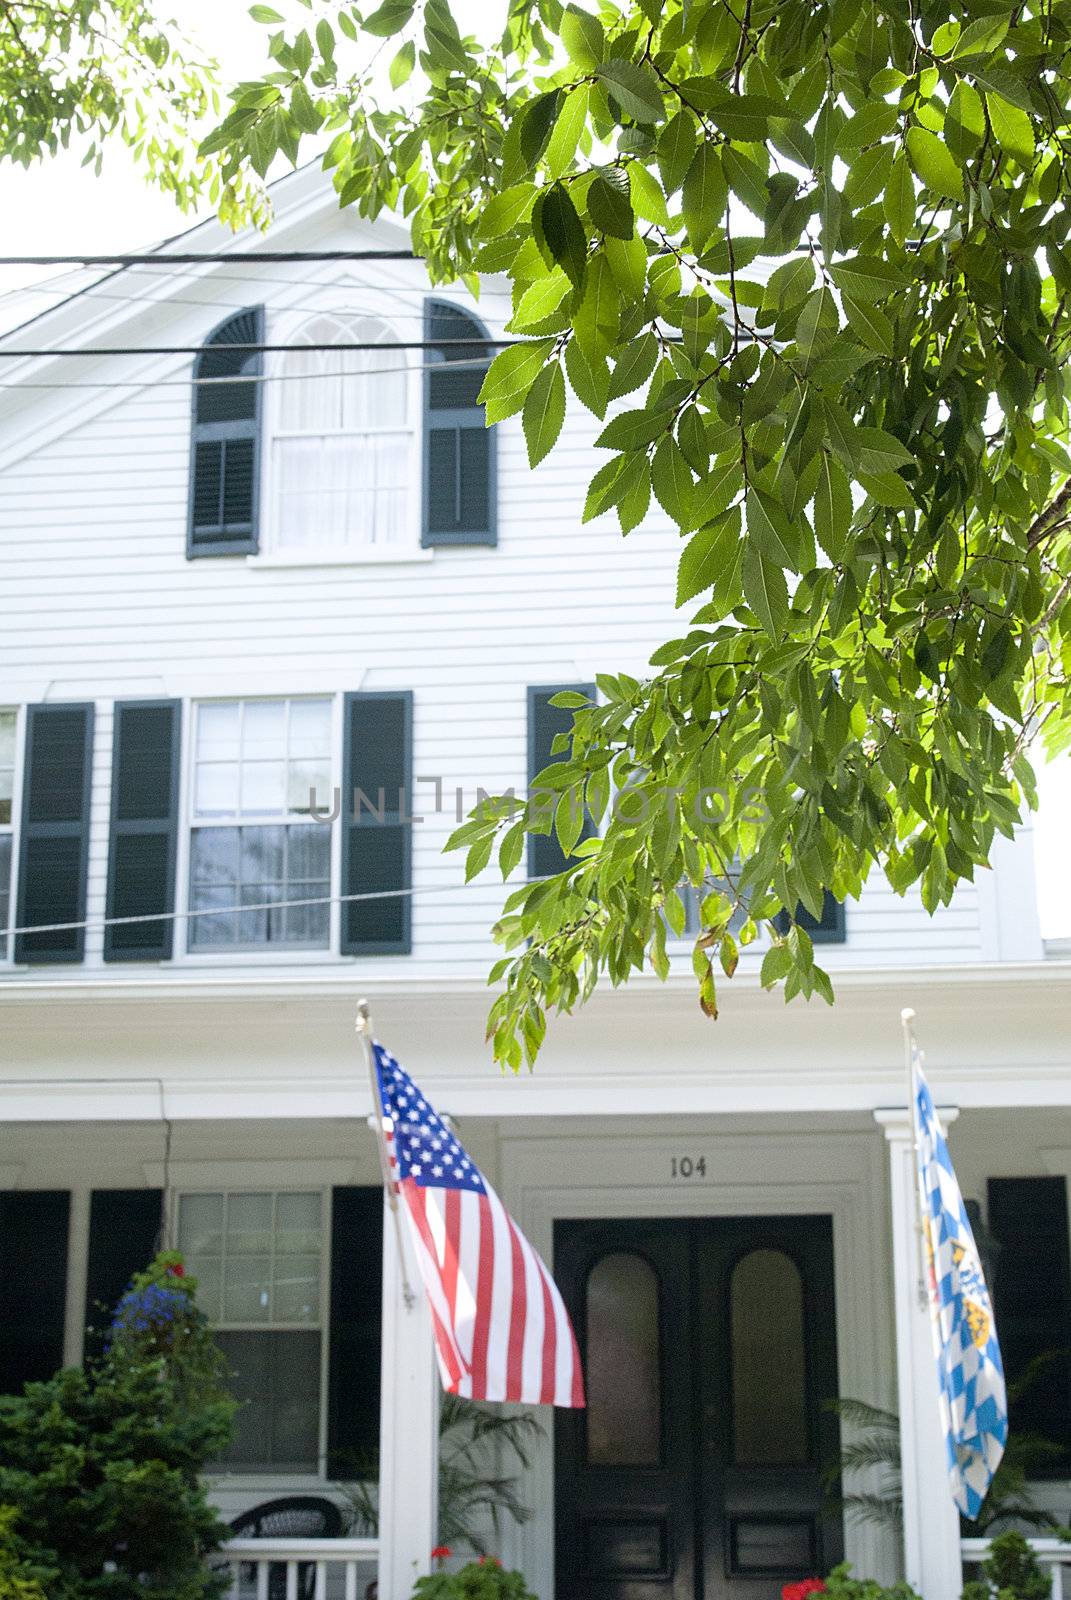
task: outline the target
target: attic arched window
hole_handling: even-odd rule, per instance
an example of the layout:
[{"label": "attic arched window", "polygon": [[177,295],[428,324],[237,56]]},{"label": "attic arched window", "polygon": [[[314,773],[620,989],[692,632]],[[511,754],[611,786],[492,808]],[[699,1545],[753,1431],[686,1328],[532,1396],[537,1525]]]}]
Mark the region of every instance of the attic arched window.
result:
[{"label": "attic arched window", "polygon": [[486,344],[487,334],[482,324],[462,307],[429,299],[425,309],[425,341],[431,348],[426,352],[423,543],[428,546],[485,544],[494,545],[497,540],[495,450],[495,431],[486,429],[484,409],[476,400],[493,353]]},{"label": "attic arched window", "polygon": [[189,499],[188,555],[192,557],[255,552],[258,542],[258,492],[261,389],[262,358],[258,346],[263,343],[263,307],[251,307],[230,317],[210,334],[194,366],[193,407]]},{"label": "attic arched window", "polygon": [[[275,547],[285,551],[321,550],[340,552],[403,545],[411,528],[412,436],[405,352],[397,349],[397,336],[381,318],[363,313],[319,313],[301,326],[280,363],[273,443],[273,480],[275,488]],[[321,348],[335,345],[364,345],[365,349]]]}]

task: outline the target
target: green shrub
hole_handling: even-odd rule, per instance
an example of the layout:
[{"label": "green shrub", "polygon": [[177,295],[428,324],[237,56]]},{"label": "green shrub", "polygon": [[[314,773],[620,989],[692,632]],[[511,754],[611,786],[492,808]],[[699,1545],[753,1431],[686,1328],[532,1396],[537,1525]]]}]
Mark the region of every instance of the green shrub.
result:
[{"label": "green shrub", "polygon": [[833,1569],[825,1581],[826,1591],[831,1600],[921,1600],[909,1583],[902,1582],[886,1587],[874,1580],[854,1577],[849,1564],[843,1563]]},{"label": "green shrub", "polygon": [[454,1573],[439,1572],[418,1580],[414,1592],[413,1600],[536,1600],[519,1572],[505,1570],[493,1557],[482,1557]]},{"label": "green shrub", "polygon": [[184,1276],[179,1257],[160,1256],[145,1273],[137,1275],[121,1301],[100,1358],[84,1369],[64,1369],[46,1382],[29,1384],[21,1395],[0,1398],[0,1503],[17,1508],[20,1554],[34,1567],[53,1570],[47,1585],[48,1600],[213,1600],[227,1585],[224,1577],[207,1569],[205,1558],[218,1548],[228,1531],[208,1502],[200,1475],[206,1463],[222,1454],[229,1438],[235,1405],[225,1392],[222,1359],[195,1301],[195,1281]]},{"label": "green shrub", "polygon": [[52,1572],[44,1572],[31,1566],[24,1558],[15,1531],[18,1513],[15,1506],[0,1505],[0,1600],[47,1600],[42,1580],[54,1576]]},{"label": "green shrub", "polygon": [[1051,1593],[1050,1580],[1027,1540],[1020,1532],[1009,1530],[993,1538],[987,1558],[982,1564],[982,1579],[969,1582],[963,1589],[963,1600],[993,1600],[994,1595],[1000,1600],[1047,1600]]}]

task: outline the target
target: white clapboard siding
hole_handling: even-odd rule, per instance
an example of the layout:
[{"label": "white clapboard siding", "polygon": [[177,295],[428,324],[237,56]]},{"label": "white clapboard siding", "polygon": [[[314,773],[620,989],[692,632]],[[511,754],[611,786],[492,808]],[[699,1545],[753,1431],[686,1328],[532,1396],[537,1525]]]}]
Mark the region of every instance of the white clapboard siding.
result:
[{"label": "white clapboard siding", "polygon": [[[413,546],[394,561],[273,566],[270,556],[185,560],[190,415],[189,362],[103,359],[27,369],[27,381],[123,382],[140,370],[143,387],[66,395],[34,391],[0,400],[0,540],[6,589],[0,704],[92,697],[97,704],[87,915],[95,922],[104,916],[113,700],[123,697],[306,693],[402,687],[415,691],[414,773],[442,778],[445,810],[430,815],[431,786],[417,787],[416,811],[429,813],[413,833],[413,953],[362,965],[420,982],[438,975],[481,975],[493,950],[489,930],[505,893],[493,870],[465,888],[460,858],[442,856],[460,784],[468,807],[477,793],[526,782],[526,686],[592,678],[597,670],[642,672],[653,647],[688,624],[672,605],[679,537],[656,506],[642,529],[623,541],[612,516],[580,524],[585,486],[602,458],[592,445],[600,424],[574,405],[560,446],[533,476],[517,417],[497,431],[499,542],[496,549],[417,549],[418,483],[414,481]],[[398,338],[417,338],[425,284],[416,265],[374,263],[338,273],[350,285],[340,292],[327,269],[244,269],[184,282],[177,301],[138,311],[114,289],[81,300],[83,324],[118,344],[197,343],[234,307],[265,302],[268,339],[286,338],[323,299],[393,315]],[[848,942],[821,952],[831,967],[979,960],[986,948],[981,897],[970,885],[931,921],[914,893],[901,900],[876,880],[848,910]],[[286,238],[307,249],[353,241],[327,196],[322,213]],[[196,970],[258,970],[257,955],[192,957]],[[478,308],[496,335],[509,306],[495,293]],[[101,962],[102,934],[89,931],[86,965]],[[121,281],[127,296],[151,293],[144,280],[128,274]],[[270,479],[266,462],[264,519],[270,542]],[[132,320],[108,331],[109,319],[126,310]]]}]

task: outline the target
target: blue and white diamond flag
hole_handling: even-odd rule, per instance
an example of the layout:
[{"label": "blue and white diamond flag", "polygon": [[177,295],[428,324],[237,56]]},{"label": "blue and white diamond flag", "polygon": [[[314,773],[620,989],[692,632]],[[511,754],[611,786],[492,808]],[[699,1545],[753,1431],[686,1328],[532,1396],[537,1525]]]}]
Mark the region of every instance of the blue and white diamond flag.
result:
[{"label": "blue and white diamond flag", "polygon": [[919,1191],[928,1265],[928,1280],[943,1429],[945,1434],[951,1491],[956,1504],[965,1517],[976,1518],[1004,1451],[1008,1430],[1008,1410],[1004,1376],[992,1306],[973,1233],[917,1047],[912,1040],[912,1074]]}]

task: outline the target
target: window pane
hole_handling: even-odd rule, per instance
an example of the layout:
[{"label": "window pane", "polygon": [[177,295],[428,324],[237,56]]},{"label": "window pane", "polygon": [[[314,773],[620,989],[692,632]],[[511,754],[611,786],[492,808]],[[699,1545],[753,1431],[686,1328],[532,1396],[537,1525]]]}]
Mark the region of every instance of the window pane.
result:
[{"label": "window pane", "polygon": [[222,1464],[233,1470],[309,1473],[317,1470],[319,1450],[320,1390],[320,1333],[312,1331],[288,1332],[222,1332],[217,1336],[231,1372],[231,1392],[241,1404],[236,1419],[233,1439]]},{"label": "window pane", "polygon": [[197,1306],[212,1323],[218,1322],[222,1314],[222,1261],[217,1257],[206,1257],[188,1256],[186,1262],[189,1272],[197,1281]]},{"label": "window pane", "polygon": [[[307,899],[326,901],[329,893],[331,828],[321,824],[193,830],[191,846],[191,909],[201,910],[248,906],[273,906],[283,901]],[[236,943],[255,947],[283,943],[324,948],[329,942],[329,907],[324,905],[252,911],[235,918],[218,915],[190,919],[190,946],[202,948]]]},{"label": "window pane", "polygon": [[179,1248],[185,1256],[217,1255],[222,1251],[224,1202],[222,1194],[191,1194],[182,1196],[179,1203],[178,1232]]},{"label": "window pane", "polygon": [[588,1461],[594,1465],[653,1465],[659,1462],[661,1449],[660,1324],[658,1280],[651,1264],[636,1254],[620,1252],[603,1256],[590,1271],[587,1286],[587,1413]]},{"label": "window pane", "polygon": [[798,1465],[808,1462],[805,1355],[802,1278],[796,1264],[782,1251],[759,1249],[745,1256],[733,1270],[730,1292],[734,1457],[736,1465]]},{"label": "window pane", "polygon": [[272,1317],[275,1322],[315,1322],[319,1320],[320,1255],[277,1254],[274,1266]]},{"label": "window pane", "polygon": [[10,711],[0,712],[0,825],[10,824],[12,819],[12,804],[14,777],[15,749],[15,713]]},{"label": "window pane", "polygon": [[274,761],[258,761],[244,761],[241,771],[241,812],[246,815],[283,815],[285,808],[285,764],[282,760]]},{"label": "window pane", "polygon": [[239,706],[238,701],[205,703],[198,706],[197,727],[197,759],[235,759],[238,754]]},{"label": "window pane", "polygon": [[203,762],[198,764],[196,775],[194,810],[197,817],[226,816],[237,816],[239,794],[238,789],[239,768],[235,762]]},{"label": "window pane", "polygon": [[269,1193],[231,1194],[228,1199],[226,1242],[229,1255],[237,1253],[262,1253],[271,1249],[273,1226],[273,1196]]},{"label": "window pane", "polygon": [[306,1252],[320,1249],[321,1225],[321,1196],[317,1193],[280,1193],[277,1198],[276,1225],[276,1252]]},{"label": "window pane", "polygon": [[223,1310],[223,1321],[228,1322],[244,1323],[269,1322],[271,1314],[271,1256],[228,1255],[225,1266]]},{"label": "window pane", "polygon": [[10,891],[12,844],[11,835],[0,835],[0,958],[6,954],[6,929],[10,923]]},{"label": "window pane", "polygon": [[268,701],[249,700],[244,703],[241,744],[242,761],[255,761],[285,756],[286,703],[282,700]]},{"label": "window pane", "polygon": [[290,703],[288,748],[291,757],[302,756],[322,757],[329,754],[331,743],[331,702],[325,699],[315,700],[296,699]]}]

